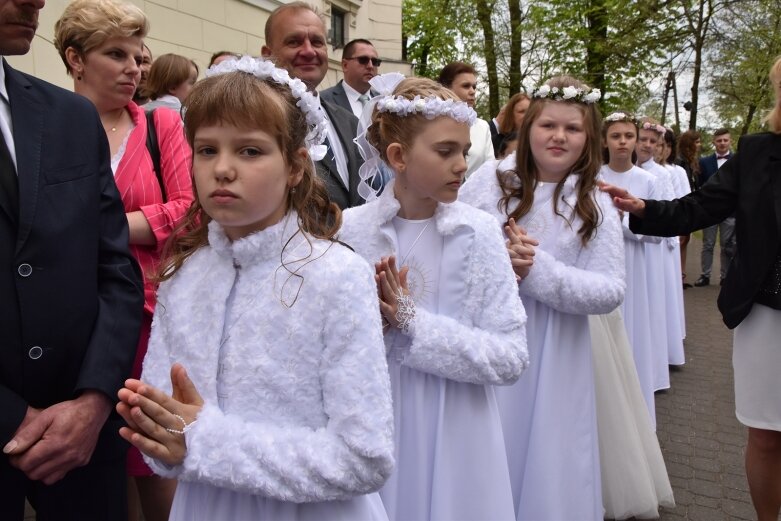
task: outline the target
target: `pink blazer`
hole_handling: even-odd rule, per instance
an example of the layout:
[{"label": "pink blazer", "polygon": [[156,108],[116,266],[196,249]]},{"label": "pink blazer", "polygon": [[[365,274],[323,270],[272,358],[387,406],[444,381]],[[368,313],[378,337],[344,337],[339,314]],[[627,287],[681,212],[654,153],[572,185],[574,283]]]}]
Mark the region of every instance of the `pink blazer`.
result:
[{"label": "pink blazer", "polygon": [[135,124],[127,143],[125,152],[117,168],[115,178],[126,212],[142,210],[158,242],[154,246],[130,245],[131,250],[144,273],[145,311],[150,317],[154,310],[156,285],[149,280],[158,267],[162,250],[173,230],[182,220],[193,199],[191,176],[191,149],[186,141],[180,115],[173,110],[162,108],[155,110],[154,117],[161,158],[161,170],[168,201],[163,204],[163,198],[150,155],[146,147],[147,123],[144,110],[131,101],[127,108]]}]

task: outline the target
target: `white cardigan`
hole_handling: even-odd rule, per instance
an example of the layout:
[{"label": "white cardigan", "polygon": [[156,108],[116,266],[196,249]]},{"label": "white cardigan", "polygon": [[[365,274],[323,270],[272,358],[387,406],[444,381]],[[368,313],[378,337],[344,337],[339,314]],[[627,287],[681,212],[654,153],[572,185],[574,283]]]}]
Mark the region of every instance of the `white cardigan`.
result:
[{"label": "white cardigan", "polygon": [[[583,222],[575,216],[571,226],[564,226],[562,232],[555,238],[554,247],[544,250],[540,248],[535,249],[534,264],[529,274],[518,286],[521,296],[529,296],[559,311],[576,314],[606,314],[619,306],[623,301],[625,289],[625,266],[621,223],[608,195],[596,190],[593,195],[601,213],[601,222],[595,234],[584,248],[581,244],[580,237],[577,232]],[[464,184],[459,193],[459,200],[491,213],[495,218],[494,226],[506,223],[507,215],[498,204],[503,195],[497,177],[497,170],[505,171],[515,167],[515,152],[501,162],[495,161],[486,163]],[[570,175],[566,180],[561,193],[563,204],[559,203],[559,210],[563,212],[567,204],[573,208],[577,197],[577,175]]]},{"label": "white cardigan", "polygon": [[[526,315],[517,293],[517,285],[501,234],[489,215],[461,203],[437,205],[435,220],[438,232],[444,236],[443,260],[438,291],[438,315],[419,307],[409,330],[411,345],[401,363],[415,369],[453,380],[478,384],[510,384],[516,381],[528,364],[525,329]],[[339,238],[371,263],[378,262],[382,256],[398,255],[397,237],[392,221],[400,209],[391,182],[377,200],[345,211]]]},{"label": "white cardigan", "polygon": [[[379,490],[393,469],[393,454],[391,393],[372,269],[357,255],[337,243],[296,234],[283,252],[283,245],[297,229],[295,213],[278,224],[231,243],[217,223],[209,223],[209,244],[192,255],[174,277],[160,286],[150,343],[143,367],[142,380],[171,393],[169,370],[174,362],[182,363],[206,402],[193,427],[186,435],[187,453],[183,464],[172,469],[146,457],[157,474],[292,502],[339,500]],[[219,388],[228,399],[222,409],[218,405],[218,370],[229,370],[230,377],[223,378]],[[279,264],[282,252],[289,268],[304,278],[291,277]],[[226,303],[234,286],[228,321],[225,325]],[[226,355],[220,368],[220,342],[225,341]]]}]

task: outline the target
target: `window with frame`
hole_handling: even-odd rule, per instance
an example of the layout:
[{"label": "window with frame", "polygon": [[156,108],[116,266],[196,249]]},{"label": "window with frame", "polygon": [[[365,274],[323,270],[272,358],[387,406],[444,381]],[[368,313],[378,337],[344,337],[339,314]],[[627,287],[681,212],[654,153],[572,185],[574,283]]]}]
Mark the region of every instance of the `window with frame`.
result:
[{"label": "window with frame", "polygon": [[343,48],[346,42],[345,39],[345,32],[346,12],[332,5],[331,10],[331,21],[330,38],[333,49]]}]

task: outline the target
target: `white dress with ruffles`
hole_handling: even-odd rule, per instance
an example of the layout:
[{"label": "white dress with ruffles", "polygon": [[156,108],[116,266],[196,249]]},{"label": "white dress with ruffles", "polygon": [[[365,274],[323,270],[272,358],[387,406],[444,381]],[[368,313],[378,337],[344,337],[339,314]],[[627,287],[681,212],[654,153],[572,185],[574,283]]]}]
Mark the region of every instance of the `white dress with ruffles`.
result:
[{"label": "white dress with ruffles", "polygon": [[392,406],[373,272],[365,261],[341,245],[298,233],[296,214],[291,213],[278,224],[231,243],[217,222],[209,223],[209,244],[195,252],[174,276],[160,286],[149,348],[143,366],[142,380],[170,394],[170,366],[177,361],[183,365],[206,403],[186,436],[187,454],[182,464],[171,468],[145,457],[156,474],[179,479],[170,520],[248,520],[387,520],[378,491],[393,469]]},{"label": "white dress with ruffles", "polygon": [[439,204],[430,223],[398,222],[399,205],[391,181],[377,200],[345,211],[340,238],[373,264],[389,254],[411,267],[410,288],[417,310],[407,335],[393,328],[385,337],[393,396],[396,439],[396,469],[380,493],[390,519],[399,521],[514,520],[512,494],[494,385],[514,383],[528,363],[524,309],[516,292],[514,275],[499,231],[491,217],[463,203]]},{"label": "white dress with ruffles", "polygon": [[[625,290],[623,242],[620,223],[608,196],[595,191],[593,196],[604,217],[595,234],[584,248],[577,231],[581,223],[575,216],[571,225],[554,213],[552,198],[555,184],[539,183],[535,190],[534,206],[519,223],[539,242],[530,274],[517,286],[527,313],[527,341],[531,364],[515,385],[496,389],[501,414],[518,520],[603,520],[603,515],[593,367],[588,315],[607,313],[621,305]],[[515,168],[515,154],[511,154],[497,166],[497,161],[487,163],[464,184],[459,199],[495,215],[497,229],[507,221],[507,214],[497,206],[502,195],[495,172]],[[558,211],[570,216],[577,195],[577,175],[570,175],[565,181],[558,204]]]}]

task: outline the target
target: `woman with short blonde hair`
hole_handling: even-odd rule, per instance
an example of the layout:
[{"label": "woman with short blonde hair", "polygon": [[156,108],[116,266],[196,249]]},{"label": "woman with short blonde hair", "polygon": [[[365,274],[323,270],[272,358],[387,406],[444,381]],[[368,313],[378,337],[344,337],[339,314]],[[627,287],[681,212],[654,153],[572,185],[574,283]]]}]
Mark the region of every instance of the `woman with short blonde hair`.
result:
[{"label": "woman with short blonde hair", "polygon": [[[105,130],[111,153],[111,168],[125,208],[128,223],[130,247],[144,274],[145,303],[141,330],[133,371],[127,377],[138,377],[147,346],[155,303],[156,285],[153,276],[159,264],[162,246],[183,219],[193,198],[189,168],[191,153],[183,133],[181,120],[177,112],[159,109],[152,116],[156,132],[160,160],[153,159],[147,148],[147,119],[143,110],[132,101],[141,77],[143,39],[149,30],[148,19],[136,5],[116,0],[77,0],[68,4],[55,25],[55,45],[68,71],[74,80],[74,91],[94,103]],[[176,482],[155,477],[134,448],[128,454],[128,473],[139,492],[145,519],[152,521],[167,519]]]}]

